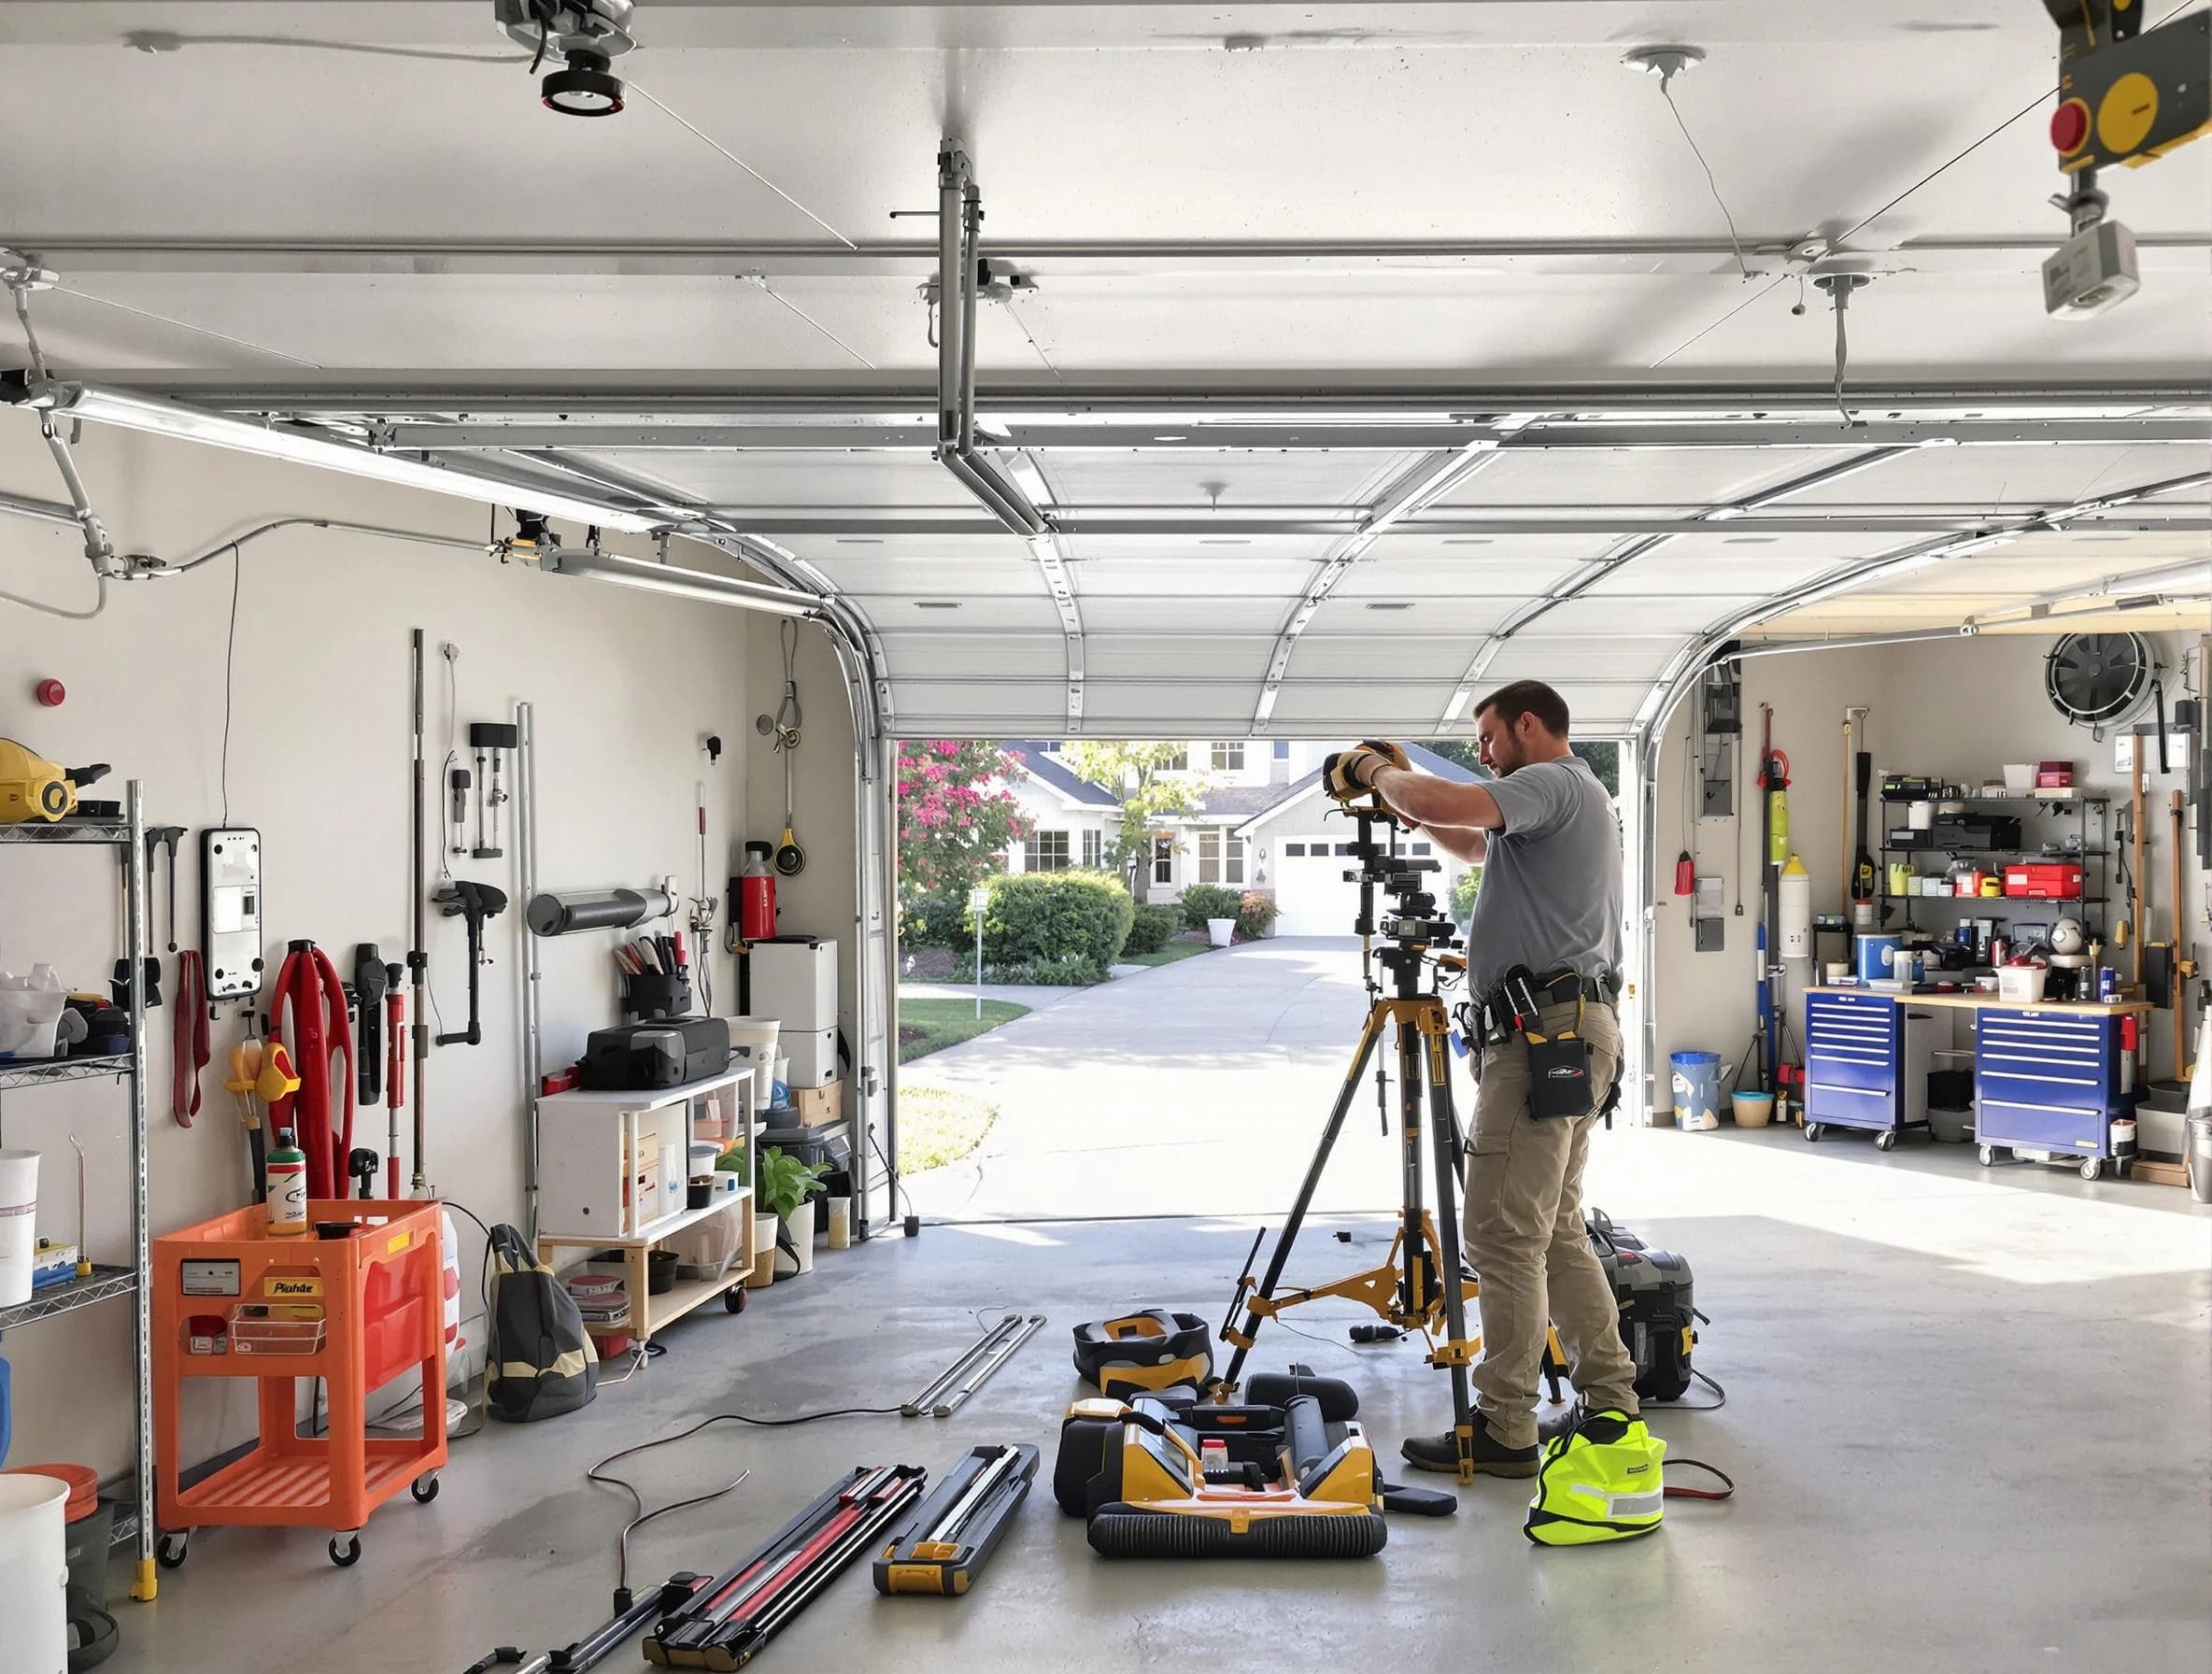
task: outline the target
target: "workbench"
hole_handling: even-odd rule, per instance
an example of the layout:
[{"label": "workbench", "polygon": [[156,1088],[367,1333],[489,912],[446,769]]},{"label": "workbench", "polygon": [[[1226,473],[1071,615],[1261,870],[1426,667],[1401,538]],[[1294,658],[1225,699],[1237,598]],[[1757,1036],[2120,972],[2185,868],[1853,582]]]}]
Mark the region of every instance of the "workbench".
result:
[{"label": "workbench", "polygon": [[1806,1136],[1812,1141],[1830,1127],[1872,1130],[1883,1150],[1906,1128],[1925,1124],[1926,1054],[1912,1049],[1911,1014],[1963,1010],[1973,1015],[1976,1134],[1981,1162],[1991,1165],[2004,1149],[2020,1148],[2077,1156],[2083,1178],[2094,1180],[2113,1158],[2111,1122],[2131,1112],[2136,1098],[2123,1061],[2122,1019],[2152,1011],[2148,1001],[2010,1001],[1978,991],[1908,993],[1861,986],[1822,986],[1806,989],[1807,1084]]}]

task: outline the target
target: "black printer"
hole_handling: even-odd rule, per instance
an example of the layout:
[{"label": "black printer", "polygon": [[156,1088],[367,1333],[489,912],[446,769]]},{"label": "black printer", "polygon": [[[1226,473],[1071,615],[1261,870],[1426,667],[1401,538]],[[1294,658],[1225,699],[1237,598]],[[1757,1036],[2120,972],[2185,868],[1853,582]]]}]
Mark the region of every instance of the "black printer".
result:
[{"label": "black printer", "polygon": [[581,1064],[582,1086],[593,1090],[658,1090],[712,1077],[729,1070],[730,1051],[727,1020],[716,1017],[678,1017],[659,1019],[590,1032]]}]

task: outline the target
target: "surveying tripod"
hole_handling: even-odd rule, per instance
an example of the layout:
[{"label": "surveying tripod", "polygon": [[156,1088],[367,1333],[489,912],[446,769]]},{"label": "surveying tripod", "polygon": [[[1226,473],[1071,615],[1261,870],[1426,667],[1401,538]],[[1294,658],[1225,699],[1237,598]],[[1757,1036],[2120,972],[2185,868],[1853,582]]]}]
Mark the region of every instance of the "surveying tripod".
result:
[{"label": "surveying tripod", "polygon": [[[1482,1342],[1468,1327],[1468,1305],[1480,1290],[1463,1262],[1459,1216],[1463,1143],[1450,1081],[1450,1017],[1435,988],[1453,973],[1464,976],[1465,960],[1451,920],[1436,917],[1436,899],[1422,887],[1424,873],[1439,871],[1439,862],[1397,854],[1395,818],[1378,806],[1347,808],[1359,828],[1353,853],[1361,864],[1343,877],[1358,883],[1363,979],[1371,1002],[1350,1068],[1264,1274],[1255,1284],[1251,1270],[1267,1228],[1256,1233],[1219,1335],[1236,1352],[1211,1391],[1224,1400],[1233,1394],[1261,1323],[1288,1309],[1327,1298],[1341,1298],[1367,1307],[1401,1331],[1419,1331],[1428,1345],[1428,1363],[1450,1371],[1460,1481],[1473,1481],[1473,1415],[1468,1373]],[[1400,1221],[1388,1256],[1381,1265],[1325,1284],[1277,1291],[1284,1267],[1366,1071],[1390,1023],[1396,1022],[1402,1188]],[[1548,1326],[1543,1371],[1558,1399],[1567,1365],[1555,1334]],[[1386,1074],[1378,1067],[1376,1098],[1387,1131]],[[1374,904],[1378,887],[1390,898],[1390,914],[1378,920]],[[1435,1171],[1435,1213],[1425,1203],[1425,1173]],[[1387,843],[1374,837],[1378,821],[1391,830]],[[1374,972],[1378,963],[1389,980],[1389,992]]]}]

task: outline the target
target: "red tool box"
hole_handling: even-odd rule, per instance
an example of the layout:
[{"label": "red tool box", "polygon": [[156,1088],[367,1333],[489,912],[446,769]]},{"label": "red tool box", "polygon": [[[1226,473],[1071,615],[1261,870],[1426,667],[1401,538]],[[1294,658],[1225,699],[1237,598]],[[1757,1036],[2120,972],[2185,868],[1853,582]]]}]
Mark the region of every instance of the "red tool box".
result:
[{"label": "red tool box", "polygon": [[2007,864],[2004,870],[2005,895],[2009,898],[2057,900],[2079,900],[2083,894],[2084,870],[2079,862],[2029,862]]}]

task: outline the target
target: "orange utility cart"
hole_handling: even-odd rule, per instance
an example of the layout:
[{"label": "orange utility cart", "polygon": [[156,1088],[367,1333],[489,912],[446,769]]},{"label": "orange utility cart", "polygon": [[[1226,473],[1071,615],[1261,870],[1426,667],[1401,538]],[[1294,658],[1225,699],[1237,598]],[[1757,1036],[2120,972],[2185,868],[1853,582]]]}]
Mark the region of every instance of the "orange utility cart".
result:
[{"label": "orange utility cart", "polygon": [[[329,1555],[342,1567],[359,1559],[358,1532],[376,1507],[407,1488],[422,1503],[434,1497],[447,1454],[440,1206],[436,1201],[311,1200],[304,1235],[271,1236],[263,1206],[251,1206],[152,1241],[152,1341],[158,1520],[164,1532],[156,1556],[165,1568],[181,1566],[194,1527],[248,1525],[318,1527],[334,1531]],[[252,1452],[185,1490],[178,1487],[178,1413],[181,1384],[197,1378],[249,1378],[258,1381],[259,1440]],[[422,1435],[389,1440],[364,1434],[367,1396],[411,1372],[421,1377]],[[327,1431],[321,1436],[301,1434],[299,1381],[322,1379],[327,1394]]]}]

